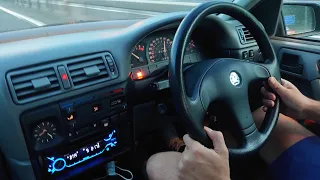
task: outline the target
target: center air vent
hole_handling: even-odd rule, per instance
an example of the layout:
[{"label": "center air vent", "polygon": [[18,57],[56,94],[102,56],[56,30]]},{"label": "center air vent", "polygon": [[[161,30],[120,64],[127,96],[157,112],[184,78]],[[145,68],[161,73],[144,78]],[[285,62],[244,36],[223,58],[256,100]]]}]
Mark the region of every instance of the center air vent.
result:
[{"label": "center air vent", "polygon": [[104,81],[109,79],[109,76],[107,68],[105,61],[102,56],[97,57],[89,59],[75,62],[67,65],[73,85],[76,87],[81,86],[85,86],[90,85]]},{"label": "center air vent", "polygon": [[12,85],[13,92],[18,101],[23,102],[27,102],[46,97],[51,96],[58,93],[60,89],[60,85],[55,72],[53,68],[46,68],[48,69],[34,70],[36,71],[14,72],[10,74],[9,75],[9,80],[11,81]]},{"label": "center air vent", "polygon": [[237,30],[240,40],[241,44],[245,44],[255,42],[255,40],[251,33],[246,27],[242,26],[238,27],[237,26]]}]

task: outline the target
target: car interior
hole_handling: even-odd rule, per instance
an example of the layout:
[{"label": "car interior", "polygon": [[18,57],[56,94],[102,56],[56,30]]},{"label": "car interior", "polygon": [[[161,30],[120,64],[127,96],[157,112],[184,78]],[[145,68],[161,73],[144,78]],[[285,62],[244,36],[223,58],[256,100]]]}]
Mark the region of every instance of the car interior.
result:
[{"label": "car interior", "polygon": [[[212,147],[203,129],[204,119],[212,129],[231,132],[239,144],[234,147],[229,147],[231,172],[231,179],[268,179],[268,166],[259,156],[258,151],[266,141],[277,121],[280,101],[276,101],[276,106],[267,112],[264,125],[257,131],[249,113],[262,106],[260,90],[262,83],[270,76],[287,79],[297,86],[302,93],[315,100],[320,100],[320,74],[319,69],[320,47],[318,42],[304,39],[301,35],[288,37],[282,12],[283,0],[239,0],[232,3],[221,3],[211,2],[200,5],[189,12],[176,12],[160,14],[147,19],[91,22],[75,24],[52,26],[0,33],[0,77],[0,133],[0,180],[21,179],[106,179],[106,164],[112,160],[119,166],[130,170],[136,179],[148,179],[145,168],[146,162],[151,155],[165,150],[159,131],[168,123],[173,123],[180,137],[187,133],[196,140],[208,147]],[[300,123],[319,135],[318,125],[307,126],[302,119]],[[231,73],[240,79],[231,80]],[[317,23],[315,29],[320,27]]]}]

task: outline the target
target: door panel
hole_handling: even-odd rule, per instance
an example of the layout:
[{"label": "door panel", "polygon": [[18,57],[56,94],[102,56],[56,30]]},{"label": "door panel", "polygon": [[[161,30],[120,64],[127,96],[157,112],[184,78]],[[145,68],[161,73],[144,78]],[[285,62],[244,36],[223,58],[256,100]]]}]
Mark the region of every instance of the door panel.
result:
[{"label": "door panel", "polygon": [[278,38],[272,40],[273,45],[278,57],[278,59],[280,62],[280,66],[282,78],[286,79],[296,85],[302,93],[311,98],[316,100],[320,100],[320,75],[319,71],[320,53],[320,47],[316,45],[308,44],[302,42],[292,42],[287,38]]}]

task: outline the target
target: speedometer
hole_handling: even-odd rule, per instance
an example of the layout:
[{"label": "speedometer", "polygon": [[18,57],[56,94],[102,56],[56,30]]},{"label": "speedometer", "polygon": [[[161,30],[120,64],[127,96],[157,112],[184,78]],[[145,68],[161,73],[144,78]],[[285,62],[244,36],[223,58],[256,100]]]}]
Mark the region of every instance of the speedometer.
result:
[{"label": "speedometer", "polygon": [[150,61],[154,63],[155,62],[170,60],[170,55],[172,43],[172,41],[170,38],[163,36],[159,36],[161,37],[157,37],[150,42],[148,46],[148,54],[147,54]]}]

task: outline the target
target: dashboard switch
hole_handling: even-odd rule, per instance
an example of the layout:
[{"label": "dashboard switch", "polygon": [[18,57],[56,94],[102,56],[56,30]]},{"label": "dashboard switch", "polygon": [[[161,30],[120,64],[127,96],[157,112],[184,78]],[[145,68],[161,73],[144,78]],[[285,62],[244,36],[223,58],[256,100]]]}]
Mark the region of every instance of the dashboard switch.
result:
[{"label": "dashboard switch", "polygon": [[242,54],[242,58],[244,59],[248,59],[249,55],[247,51],[244,51]]},{"label": "dashboard switch", "polygon": [[69,106],[65,108],[66,113],[69,114],[73,113],[74,112],[73,107],[74,106]]},{"label": "dashboard switch", "polygon": [[73,133],[71,132],[69,132],[68,135],[69,137],[73,137]]},{"label": "dashboard switch", "polygon": [[162,80],[164,81],[155,82],[158,92],[159,91],[164,89],[168,89],[170,87],[169,80]]},{"label": "dashboard switch", "polygon": [[255,51],[251,50],[249,52],[249,57],[252,58],[254,57],[254,52]]},{"label": "dashboard switch", "polygon": [[92,123],[92,128],[95,129],[98,127],[97,124],[98,123],[94,123],[93,125]]},{"label": "dashboard switch", "polygon": [[67,89],[71,88],[71,84],[69,80],[68,76],[66,72],[66,70],[64,66],[58,66],[58,71],[61,78],[62,82],[64,88]]},{"label": "dashboard switch", "polygon": [[102,127],[106,127],[105,128],[109,126],[109,118],[108,118],[101,120],[101,123]]},{"label": "dashboard switch", "polygon": [[110,56],[107,56],[105,57],[107,62],[112,76],[116,76],[116,69],[115,64],[113,60]]},{"label": "dashboard switch", "polygon": [[74,111],[73,113],[71,113],[67,114],[66,120],[67,119],[69,121],[71,121],[75,119],[76,117],[76,115]]},{"label": "dashboard switch", "polygon": [[101,105],[99,104],[95,104],[97,105],[93,105],[92,110],[93,114],[94,113],[100,112],[101,108]]}]

